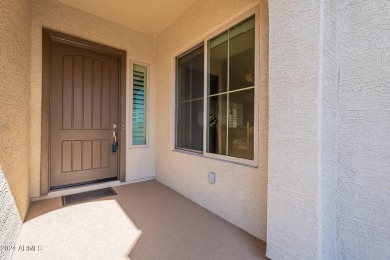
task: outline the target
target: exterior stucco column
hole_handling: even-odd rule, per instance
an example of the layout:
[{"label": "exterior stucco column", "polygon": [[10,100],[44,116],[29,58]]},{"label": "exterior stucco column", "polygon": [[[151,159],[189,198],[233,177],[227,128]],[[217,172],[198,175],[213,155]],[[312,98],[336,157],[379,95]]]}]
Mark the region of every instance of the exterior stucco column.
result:
[{"label": "exterior stucco column", "polygon": [[267,229],[267,256],[273,259],[334,259],[336,232],[336,209],[332,201],[336,195],[336,172],[337,150],[336,133],[337,129],[335,112],[337,108],[337,87],[337,1],[276,1],[269,1],[270,25],[270,90],[269,161]]}]

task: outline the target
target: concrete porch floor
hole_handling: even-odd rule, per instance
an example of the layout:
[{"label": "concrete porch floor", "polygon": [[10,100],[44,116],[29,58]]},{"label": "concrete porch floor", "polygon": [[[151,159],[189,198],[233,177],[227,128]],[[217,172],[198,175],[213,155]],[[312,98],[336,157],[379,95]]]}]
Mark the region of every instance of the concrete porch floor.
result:
[{"label": "concrete porch floor", "polygon": [[[129,237],[128,244],[133,244],[127,252],[123,252],[123,259],[251,259],[266,259],[265,254],[266,243],[254,237],[186,198],[169,188],[154,180],[139,183],[120,186],[114,188],[118,195],[103,201],[111,200],[127,215],[130,225],[134,224],[135,231],[131,233],[125,233],[123,237]],[[31,203],[24,225],[29,223],[34,225],[34,221],[38,220],[48,214],[72,207],[83,207],[79,205],[63,207],[61,197],[47,200],[36,201]],[[122,226],[116,227],[119,217],[112,216],[98,221],[111,221],[113,228],[125,229]],[[102,237],[97,229],[95,237],[93,233],[87,245],[97,244]],[[91,222],[88,215],[100,214],[91,212],[75,220],[80,222],[85,221]],[[51,245],[56,244],[56,239],[64,239],[51,234]],[[139,236],[134,235],[131,242],[130,237],[137,229],[143,233]],[[103,234],[110,236],[109,232],[110,228],[105,223],[107,231],[102,230]],[[60,259],[54,255],[47,255],[47,259]],[[92,255],[79,255],[80,259],[87,259]],[[62,256],[66,255],[67,246],[64,246]],[[60,219],[58,225],[63,225],[65,220]],[[34,243],[38,244],[41,238],[37,237]],[[117,237],[112,237],[113,241],[108,241],[114,244]],[[61,214],[57,214],[54,218],[60,218]],[[45,254],[45,247],[40,254]],[[105,259],[102,254],[99,259]],[[34,253],[29,255],[34,258]],[[98,208],[103,209],[100,204]],[[17,253],[14,258],[17,259]]]}]

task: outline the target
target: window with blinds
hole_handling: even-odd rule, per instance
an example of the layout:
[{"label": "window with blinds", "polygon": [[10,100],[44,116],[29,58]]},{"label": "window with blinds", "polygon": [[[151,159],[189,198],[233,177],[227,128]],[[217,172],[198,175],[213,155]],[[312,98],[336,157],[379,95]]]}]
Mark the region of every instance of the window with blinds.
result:
[{"label": "window with blinds", "polygon": [[136,146],[139,145],[146,145],[146,132],[147,126],[146,122],[147,100],[147,67],[142,65],[133,64],[133,84],[132,82],[133,90],[133,95],[132,100],[133,104],[132,119],[132,145]]}]

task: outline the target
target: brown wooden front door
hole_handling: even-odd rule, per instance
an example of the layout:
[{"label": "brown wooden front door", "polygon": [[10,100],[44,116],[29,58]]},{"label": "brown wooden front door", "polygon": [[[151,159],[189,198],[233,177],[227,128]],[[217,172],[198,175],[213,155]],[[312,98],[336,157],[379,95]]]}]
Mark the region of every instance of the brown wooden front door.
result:
[{"label": "brown wooden front door", "polygon": [[51,45],[51,66],[50,117],[50,188],[54,189],[74,185],[105,180],[111,180],[118,177],[119,151],[112,152],[113,136],[113,130],[117,133],[121,125],[119,100],[120,88],[120,62],[118,57],[62,42],[53,41]]}]

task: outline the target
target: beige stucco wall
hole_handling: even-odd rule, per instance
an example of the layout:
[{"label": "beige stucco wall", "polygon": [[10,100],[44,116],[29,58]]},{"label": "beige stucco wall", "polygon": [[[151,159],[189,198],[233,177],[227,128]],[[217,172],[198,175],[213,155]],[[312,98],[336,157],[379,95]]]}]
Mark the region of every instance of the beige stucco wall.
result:
[{"label": "beige stucco wall", "polygon": [[[157,98],[156,125],[158,130],[156,134],[156,179],[197,203],[257,237],[266,241],[267,156],[268,128],[268,47],[267,43],[268,35],[268,18],[267,1],[257,1],[213,0],[198,0],[158,37],[158,54],[157,79],[158,83]],[[206,35],[259,4],[261,12],[260,69],[259,119],[260,125],[259,140],[259,167],[255,168],[222,161],[182,152],[172,151],[174,98],[174,76],[175,56],[187,50],[202,41]],[[208,183],[207,175],[211,171],[216,173],[216,184],[212,185]]]},{"label": "beige stucco wall", "polygon": [[[127,149],[126,168],[126,177],[128,181],[151,177],[154,177],[154,136],[155,84],[156,66],[156,39],[143,33],[135,31],[123,26],[64,4],[55,0],[32,0],[32,42],[31,97],[31,170],[31,197],[39,197],[40,185],[41,118],[42,73],[42,27],[51,29],[127,51],[128,65],[126,79],[127,89],[128,91],[130,86],[129,77],[129,61],[133,60],[144,63],[150,64],[150,83],[149,88],[150,92],[149,107],[149,131],[150,144],[149,148]],[[129,95],[127,95],[127,119],[130,115],[129,110]],[[129,120],[127,120],[127,136],[129,136]],[[125,145],[129,148],[129,142]]]},{"label": "beige stucco wall", "polygon": [[390,61],[389,56],[390,2],[385,0],[379,1],[294,1],[289,6],[283,1],[270,1],[270,120],[267,256],[273,259],[388,259],[390,254],[389,236],[390,232],[390,195],[389,191],[390,155],[390,114],[389,75]]},{"label": "beige stucco wall", "polygon": [[337,237],[336,207],[337,193],[337,162],[338,158],[337,127],[338,105],[338,43],[337,45],[338,33],[337,27],[338,21],[338,0],[321,1],[321,13],[320,17],[321,21],[320,32],[320,60],[319,65],[320,69],[319,90],[320,109],[319,122],[320,126],[318,135],[320,135],[319,152],[320,163],[319,170],[320,185],[319,190],[319,204],[320,226],[318,234],[320,238],[319,241],[319,258],[332,260],[337,259],[336,243]]},{"label": "beige stucco wall", "polygon": [[337,250],[339,259],[390,259],[390,253],[390,40],[390,0],[364,1],[345,0],[339,2],[339,88],[338,92],[339,100],[339,117],[338,134],[339,142],[338,159],[337,213],[338,231]]},{"label": "beige stucco wall", "polygon": [[8,182],[12,193],[15,198],[21,217],[24,218],[29,206],[29,181],[30,123],[30,52],[31,48],[30,41],[31,7],[29,0],[1,0],[0,3],[0,111],[0,165],[3,169],[6,178]]},{"label": "beige stucco wall", "polygon": [[268,227],[267,256],[272,259],[318,259],[319,253],[319,229],[320,225],[319,202],[320,193],[319,166],[319,149],[320,135],[319,124],[321,120],[320,113],[319,65],[320,61],[320,1],[303,1],[299,0],[289,1],[288,5],[284,0],[269,1],[270,19],[270,44],[269,105],[270,109],[268,192]]}]

